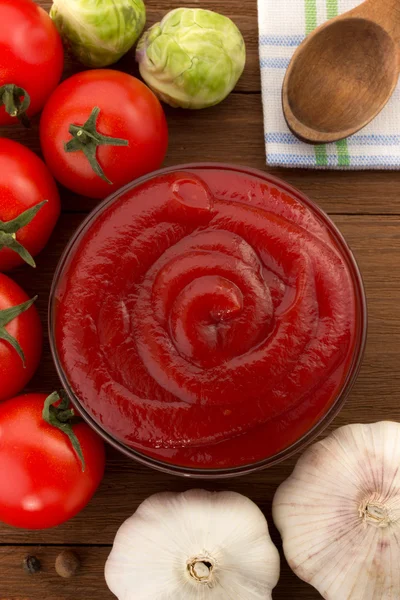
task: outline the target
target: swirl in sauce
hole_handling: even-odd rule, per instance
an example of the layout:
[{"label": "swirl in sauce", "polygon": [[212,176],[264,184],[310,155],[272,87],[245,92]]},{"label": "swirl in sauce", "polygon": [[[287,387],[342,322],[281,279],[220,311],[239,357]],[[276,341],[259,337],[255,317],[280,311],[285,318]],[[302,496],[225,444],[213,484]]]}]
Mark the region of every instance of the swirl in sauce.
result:
[{"label": "swirl in sauce", "polygon": [[350,269],[334,237],[319,216],[289,193],[248,174],[203,168],[160,175],[116,199],[93,220],[80,241],[57,293],[56,339],[61,362],[73,390],[90,414],[116,439],[151,456],[177,465],[208,468],[232,467],[264,459],[289,445],[308,431],[330,407],[340,391],[349,369],[355,342],[356,302]]}]

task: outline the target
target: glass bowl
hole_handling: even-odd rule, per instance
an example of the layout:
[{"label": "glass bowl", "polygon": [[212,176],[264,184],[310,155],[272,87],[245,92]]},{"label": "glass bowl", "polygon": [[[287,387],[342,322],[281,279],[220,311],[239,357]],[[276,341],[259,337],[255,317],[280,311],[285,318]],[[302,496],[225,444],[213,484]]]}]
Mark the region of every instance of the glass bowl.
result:
[{"label": "glass bowl", "polygon": [[[142,464],[164,472],[181,476],[202,479],[214,479],[227,478],[246,474],[272,466],[300,451],[327,427],[341,409],[357,377],[362,361],[365,346],[367,330],[367,311],[365,294],[361,275],[353,255],[340,232],[326,214],[315,204],[300,192],[283,181],[266,173],[253,169],[234,165],[215,163],[198,163],[177,166],[159,170],[134,181],[100,203],[88,216],[75,233],[66,248],[60,260],[54,276],[49,303],[49,331],[51,350],[55,365],[62,384],[73,404],[88,424],[107,442],[127,456]],[[351,362],[339,392],[323,417],[303,435],[293,443],[279,452],[260,461],[235,467],[217,469],[213,468],[195,468],[176,465],[148,456],[144,453],[124,444],[105,429],[98,420],[92,417],[73,390],[61,363],[56,343],[55,330],[57,291],[62,283],[63,277],[77,247],[90,226],[103,210],[127,192],[155,177],[165,174],[187,169],[194,171],[198,169],[221,169],[256,177],[289,193],[312,211],[324,224],[340,249],[348,266],[354,288],[356,307],[356,338]]]}]

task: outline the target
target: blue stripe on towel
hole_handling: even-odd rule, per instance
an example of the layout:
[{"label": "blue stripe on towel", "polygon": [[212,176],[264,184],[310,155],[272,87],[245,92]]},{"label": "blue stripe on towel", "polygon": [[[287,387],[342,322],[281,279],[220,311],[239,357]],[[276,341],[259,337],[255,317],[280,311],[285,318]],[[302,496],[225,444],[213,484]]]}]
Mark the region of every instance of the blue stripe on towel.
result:
[{"label": "blue stripe on towel", "polygon": [[[400,145],[400,135],[379,135],[375,134],[365,135],[357,135],[357,134],[347,139],[349,145],[360,145],[373,146],[380,145],[384,146],[395,145]],[[302,144],[292,133],[273,132],[265,134],[265,141],[268,143],[298,145]]]},{"label": "blue stripe on towel", "polygon": [[289,144],[298,145],[303,144],[293,134],[289,133],[272,132],[265,134],[265,140],[267,143],[282,144]]},{"label": "blue stripe on towel", "polygon": [[371,155],[367,155],[363,156],[359,155],[358,156],[354,156],[350,154],[352,163],[352,165],[376,167],[378,166],[382,167],[395,166],[399,167],[399,157],[391,155],[376,155],[378,156]]},{"label": "blue stripe on towel", "polygon": [[299,45],[303,41],[305,36],[301,35],[260,35],[260,46],[277,46],[294,47]]},{"label": "blue stripe on towel", "polygon": [[387,135],[371,134],[369,135],[355,135],[348,139],[349,145],[355,144],[362,145],[378,145],[387,146],[400,145],[400,135]]},{"label": "blue stripe on towel", "polygon": [[[274,153],[268,152],[268,164],[272,165],[276,164],[288,166],[316,167],[316,159],[314,154],[309,155],[305,155]],[[327,166],[337,166],[337,157],[328,155],[327,158],[328,162]]]},{"label": "blue stripe on towel", "polygon": [[[273,165],[295,166],[306,167],[316,167],[315,155],[303,155],[275,153],[268,152],[268,164]],[[360,156],[362,155],[354,156],[350,155],[352,165],[357,168],[368,167],[378,168],[399,167],[399,157],[387,155],[388,156]],[[328,155],[328,167],[337,166],[337,157]]]},{"label": "blue stripe on towel", "polygon": [[285,69],[289,66],[290,60],[289,58],[262,58],[260,61],[261,68]]}]

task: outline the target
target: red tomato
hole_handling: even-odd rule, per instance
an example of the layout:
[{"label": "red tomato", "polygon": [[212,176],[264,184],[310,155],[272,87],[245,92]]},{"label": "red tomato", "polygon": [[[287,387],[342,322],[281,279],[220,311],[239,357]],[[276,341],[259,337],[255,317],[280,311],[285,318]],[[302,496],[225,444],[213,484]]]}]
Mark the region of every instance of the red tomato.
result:
[{"label": "red tomato", "polygon": [[[36,308],[32,305],[10,321],[7,310],[29,301],[28,296],[15,282],[5,275],[0,273],[0,400],[4,400],[20,392],[29,381],[38,367],[42,349],[42,328]],[[12,341],[16,342],[23,354],[23,358],[18,352],[16,348],[12,346]],[[4,322],[8,323],[4,327]]]},{"label": "red tomato", "polygon": [[[3,93],[9,94],[15,108],[19,108],[25,91],[31,100],[26,112],[27,116],[33,116],[42,109],[47,99],[60,80],[64,64],[64,53],[60,36],[53,22],[45,11],[31,0],[0,0],[0,102],[6,102],[6,97]],[[4,106],[0,106],[0,125],[6,125],[17,122],[17,118],[7,113]],[[13,85],[23,91],[7,87]]]},{"label": "red tomato", "polygon": [[[19,254],[25,255],[23,248],[32,256],[37,255],[43,248],[48,240],[60,213],[60,201],[58,192],[55,182],[44,163],[32,152],[22,145],[5,138],[0,138],[0,249],[0,271],[9,270],[24,263],[24,259]],[[23,226],[25,217],[36,210],[39,204],[45,200],[47,201],[28,224],[19,228],[19,220]],[[34,266],[34,261],[27,256],[25,260]],[[10,220],[16,225],[7,233],[11,226]],[[14,235],[18,243],[22,245],[22,250],[15,242]],[[22,218],[18,219],[23,214]]]},{"label": "red tomato", "polygon": [[[80,194],[95,198],[102,198],[136,178],[160,167],[166,153],[168,142],[167,124],[161,104],[151,90],[136,78],[121,72],[105,69],[82,72],[64,81],[54,92],[46,105],[41,118],[40,129],[41,146],[46,162],[56,179],[68,188]],[[116,142],[128,145],[106,145],[101,136],[117,138]],[[85,130],[98,135],[98,146],[94,145],[93,138],[86,135]],[[96,106],[99,110],[97,121],[93,112]],[[87,157],[92,153],[92,164]],[[87,123],[92,114],[92,120]]]},{"label": "red tomato", "polygon": [[[47,99],[58,83],[62,75],[64,54],[61,39],[53,22],[46,12],[31,0],[0,0],[0,94],[4,103],[7,99],[3,94],[4,90],[8,93],[13,91],[9,88],[2,87],[13,85],[26,91],[30,98],[30,104],[26,112],[27,116],[32,116],[42,109]],[[0,106],[0,125],[16,123],[18,118],[8,115],[4,106]],[[14,89],[15,93],[11,95],[17,108],[24,94],[19,90]]]},{"label": "red tomato", "polygon": [[85,461],[85,470],[67,435],[44,420],[42,415],[46,394],[27,394],[8,400],[0,405],[0,520],[12,526],[30,529],[42,529],[56,526],[71,518],[84,508],[95,492],[103,477],[105,461],[104,444],[92,429],[83,422],[73,425],[73,431],[80,445]]}]

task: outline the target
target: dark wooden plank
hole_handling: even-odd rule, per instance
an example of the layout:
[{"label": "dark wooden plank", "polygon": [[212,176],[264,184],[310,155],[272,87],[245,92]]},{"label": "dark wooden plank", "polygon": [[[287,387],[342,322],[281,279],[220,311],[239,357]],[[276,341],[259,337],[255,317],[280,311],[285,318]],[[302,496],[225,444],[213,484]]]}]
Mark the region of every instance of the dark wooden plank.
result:
[{"label": "dark wooden plank", "polygon": [[[263,137],[261,94],[234,93],[220,105],[203,111],[183,111],[166,107],[167,116],[170,130],[170,145],[165,162],[166,166],[187,162],[206,161],[243,164],[268,171],[285,179],[302,190],[329,212],[339,214],[400,214],[400,196],[398,192],[400,181],[400,172],[320,172],[298,169],[267,169],[265,165],[265,153]],[[237,92],[260,92],[260,80],[257,47],[258,43],[256,2],[203,0],[201,7],[219,11],[233,18],[245,35],[248,57],[245,72],[237,88]],[[40,151],[37,131],[39,118],[35,118],[32,130],[25,130],[21,127],[2,128],[1,135],[8,136],[27,145],[36,152]],[[89,211],[97,202],[64,191],[62,195],[64,210]],[[169,1],[166,6],[156,0],[147,0],[148,25],[160,19],[167,10],[181,6],[179,0]],[[131,52],[116,66],[133,74],[139,75]],[[68,76],[78,71],[82,67],[68,56],[64,76]],[[51,0],[45,0],[41,3],[47,10],[51,5]],[[187,2],[186,6],[199,7],[200,2]]]},{"label": "dark wooden plank", "polygon": [[[70,548],[77,552],[81,560],[81,568],[73,578],[63,580],[56,573],[54,567],[55,560],[58,554],[63,548],[59,546],[47,547],[39,546],[35,547],[25,546],[18,547],[2,546],[0,550],[0,577],[1,581],[0,600],[81,600],[85,598],[89,600],[115,600],[115,596],[109,591],[104,579],[104,566],[110,551],[110,547],[80,547]],[[277,587],[274,592],[274,600],[287,600],[294,596],[288,594],[296,594],[296,599],[307,600],[315,600],[321,597],[315,590],[298,579],[283,562],[281,578]],[[28,554],[36,556],[42,561],[42,571],[33,575],[25,573],[22,567],[23,558]]]},{"label": "dark wooden plank", "polygon": [[[0,600],[80,600],[84,598],[90,599],[109,600],[115,597],[107,588],[104,578],[104,565],[109,553],[109,548],[83,547],[73,548],[79,555],[81,562],[80,568],[76,575],[69,579],[63,579],[55,572],[55,561],[58,554],[62,551],[63,547],[16,547],[2,546],[0,550]],[[42,562],[42,570],[34,574],[29,574],[24,571],[22,564],[26,555],[34,555]]]},{"label": "dark wooden plank", "polygon": [[[215,107],[201,111],[184,111],[166,107],[170,133],[170,142],[165,164],[167,166],[191,162],[228,162],[245,165],[264,170],[284,179],[308,195],[324,209],[332,214],[400,214],[400,172],[325,172],[294,169],[267,169],[265,165],[265,153],[263,135],[261,95],[232,94],[226,101]],[[11,128],[3,128],[1,133],[27,145],[36,152],[40,151],[38,135],[38,119],[35,119],[33,128],[29,131],[18,126]],[[97,201],[75,195],[66,190],[62,190],[63,210],[88,211],[97,205]]]}]

